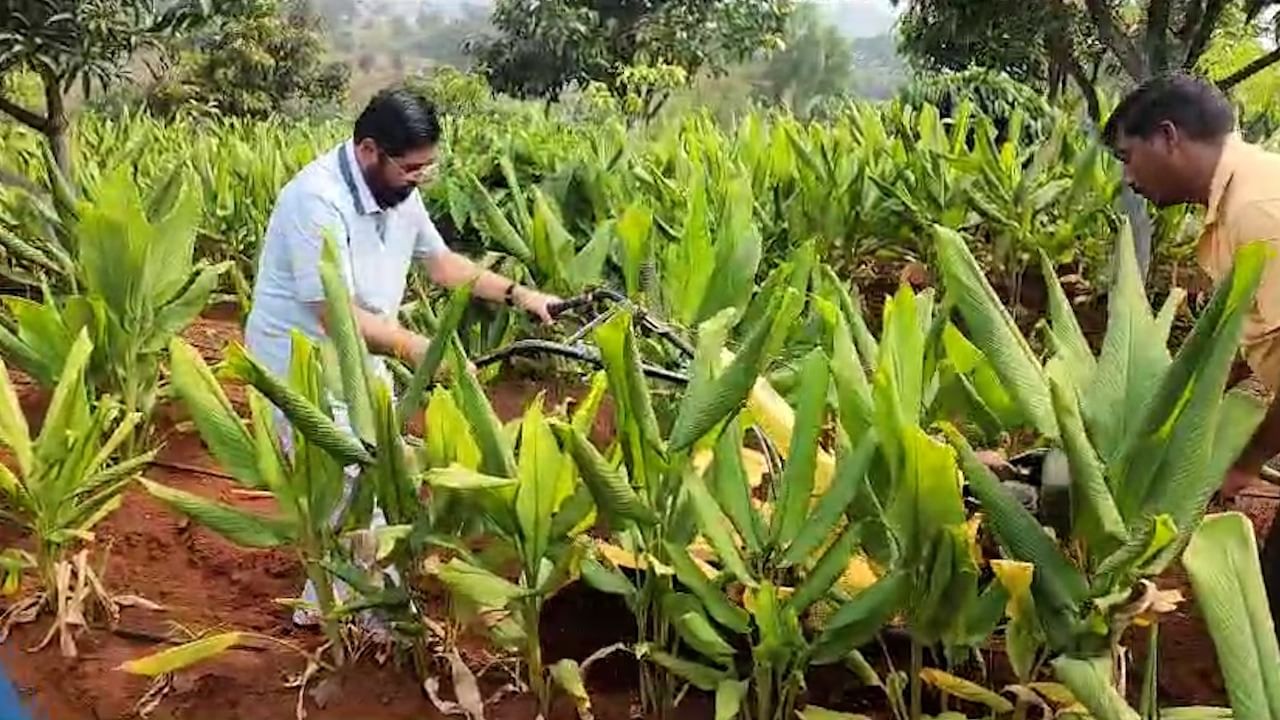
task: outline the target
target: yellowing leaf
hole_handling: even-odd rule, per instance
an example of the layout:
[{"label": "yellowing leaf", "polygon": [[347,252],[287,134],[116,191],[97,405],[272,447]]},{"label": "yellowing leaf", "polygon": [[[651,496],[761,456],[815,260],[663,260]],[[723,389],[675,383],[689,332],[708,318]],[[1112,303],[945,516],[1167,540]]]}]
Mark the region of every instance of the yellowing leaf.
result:
[{"label": "yellowing leaf", "polygon": [[1052,682],[1033,682],[1025,685],[1037,692],[1051,704],[1058,707],[1065,707],[1076,706],[1078,702],[1073,693],[1063,684]]},{"label": "yellowing leaf", "polygon": [[599,539],[595,539],[595,546],[598,552],[616,567],[637,570],[645,569],[646,565],[643,557]]},{"label": "yellowing leaf", "polygon": [[1009,600],[1007,606],[1007,612],[1010,618],[1016,620],[1020,618],[1021,599],[1027,596],[1030,592],[1034,567],[1032,563],[1004,560],[992,560],[990,564],[994,573],[999,581],[1009,594]]},{"label": "yellowing leaf", "polygon": [[243,642],[247,637],[245,633],[229,632],[212,636],[164,650],[158,653],[123,663],[117,669],[136,675],[156,676],[174,672],[212,658]]},{"label": "yellowing leaf", "polygon": [[922,680],[949,695],[972,702],[983,704],[997,713],[1007,713],[1013,710],[1013,705],[1009,700],[990,690],[970,681],[963,679],[941,670],[932,668],[921,669],[920,675]]},{"label": "yellowing leaf", "polygon": [[867,556],[862,553],[857,553],[851,559],[845,571],[837,582],[844,589],[852,594],[856,594],[866,589],[879,580],[879,574],[876,570]]}]

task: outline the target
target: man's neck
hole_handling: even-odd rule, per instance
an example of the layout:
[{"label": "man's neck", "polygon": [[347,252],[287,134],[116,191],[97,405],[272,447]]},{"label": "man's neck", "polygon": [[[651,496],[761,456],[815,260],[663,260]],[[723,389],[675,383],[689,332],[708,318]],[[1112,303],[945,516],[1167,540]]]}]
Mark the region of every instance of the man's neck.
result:
[{"label": "man's neck", "polygon": [[1190,194],[1192,202],[1202,206],[1208,206],[1212,199],[1213,183],[1223,156],[1228,138],[1224,138],[1220,141],[1214,142],[1193,143],[1188,149],[1189,161],[1187,170],[1189,178],[1194,178],[1193,192]]}]

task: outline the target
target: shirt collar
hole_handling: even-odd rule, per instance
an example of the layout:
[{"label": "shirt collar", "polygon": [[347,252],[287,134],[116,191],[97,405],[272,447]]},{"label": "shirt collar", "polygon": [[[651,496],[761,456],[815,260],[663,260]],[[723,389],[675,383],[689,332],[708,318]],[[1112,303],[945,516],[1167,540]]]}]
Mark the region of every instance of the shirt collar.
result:
[{"label": "shirt collar", "polygon": [[382,212],[369,187],[362,172],[359,172],[355,154],[355,145],[353,140],[347,140],[339,150],[339,165],[342,176],[355,201],[356,208],[359,213],[365,215]]},{"label": "shirt collar", "polygon": [[1211,181],[1209,198],[1204,221],[1205,225],[1213,224],[1217,219],[1225,193],[1239,165],[1244,146],[1244,142],[1238,133],[1230,133],[1224,142],[1222,152]]}]

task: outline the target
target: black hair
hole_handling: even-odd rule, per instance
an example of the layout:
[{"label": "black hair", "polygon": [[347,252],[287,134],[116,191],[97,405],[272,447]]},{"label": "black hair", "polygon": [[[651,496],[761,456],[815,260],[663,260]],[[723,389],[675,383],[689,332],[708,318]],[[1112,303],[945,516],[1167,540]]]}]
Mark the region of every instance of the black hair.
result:
[{"label": "black hair", "polygon": [[1199,77],[1179,72],[1149,79],[1123,99],[1109,118],[1103,130],[1103,138],[1107,145],[1114,148],[1121,134],[1133,137],[1148,138],[1157,131],[1160,125],[1167,122],[1177,127],[1180,132],[1195,140],[1218,140],[1232,132],[1235,125],[1234,111],[1226,96],[1213,84]]},{"label": "black hair", "polygon": [[402,87],[383,89],[373,97],[356,121],[354,129],[354,141],[358,143],[368,137],[390,156],[399,157],[413,150],[431,147],[437,144],[441,136],[441,124],[436,110],[430,101],[413,91]]}]

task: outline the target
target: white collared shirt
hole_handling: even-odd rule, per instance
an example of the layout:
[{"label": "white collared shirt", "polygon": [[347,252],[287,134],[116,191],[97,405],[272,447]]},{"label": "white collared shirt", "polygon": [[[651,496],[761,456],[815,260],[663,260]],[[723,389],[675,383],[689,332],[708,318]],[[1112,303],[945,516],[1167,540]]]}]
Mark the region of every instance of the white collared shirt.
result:
[{"label": "white collared shirt", "polygon": [[442,251],[447,247],[430,218],[416,189],[401,205],[388,210],[379,208],[356,162],[353,141],[347,140],[301,169],[281,191],[269,221],[259,259],[251,308],[245,332],[247,350],[282,378],[288,373],[291,345],[290,333],[295,327],[317,342],[325,336],[318,319],[306,304],[325,300],[319,269],[324,230],[330,231],[340,250],[344,274],[354,301],[368,311],[394,317],[400,307],[412,260]]}]

